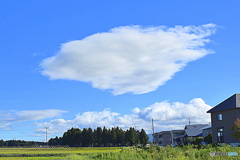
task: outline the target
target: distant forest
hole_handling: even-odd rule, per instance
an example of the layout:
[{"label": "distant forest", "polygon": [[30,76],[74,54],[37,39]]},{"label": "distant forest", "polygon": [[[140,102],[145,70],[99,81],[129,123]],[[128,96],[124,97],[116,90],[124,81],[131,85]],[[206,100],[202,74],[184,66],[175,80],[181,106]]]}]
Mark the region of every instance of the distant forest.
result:
[{"label": "distant forest", "polygon": [[79,146],[85,147],[90,146],[106,147],[109,146],[124,146],[128,145],[132,146],[137,144],[146,145],[148,142],[149,138],[144,129],[141,129],[141,131],[135,129],[131,127],[127,130],[125,131],[117,127],[109,129],[103,127],[103,129],[100,127],[96,127],[98,128],[93,130],[90,128],[85,128],[81,130],[78,128],[72,128],[65,132],[62,137],[58,137],[52,138],[49,141],[49,145],[58,145]]},{"label": "distant forest", "polygon": [[25,146],[34,147],[42,146],[46,145],[46,142],[40,142],[32,141],[16,140],[11,140],[3,141],[5,140],[0,140],[0,147],[21,147]]},{"label": "distant forest", "polygon": [[[72,128],[65,132],[62,137],[58,137],[52,138],[49,140],[47,145],[52,146],[59,146],[64,145],[72,147],[83,147],[96,146],[100,147],[115,146],[131,146],[135,145],[140,144],[145,146],[148,142],[149,138],[144,129],[139,130],[135,130],[135,128],[131,127],[125,131],[118,127],[113,128],[109,129],[105,128],[97,127],[97,129],[85,128],[81,130],[82,129],[76,128]],[[21,147],[25,146],[34,147],[45,146],[46,142],[27,141],[19,140],[11,140],[3,141],[5,140],[0,140],[0,147]]]}]

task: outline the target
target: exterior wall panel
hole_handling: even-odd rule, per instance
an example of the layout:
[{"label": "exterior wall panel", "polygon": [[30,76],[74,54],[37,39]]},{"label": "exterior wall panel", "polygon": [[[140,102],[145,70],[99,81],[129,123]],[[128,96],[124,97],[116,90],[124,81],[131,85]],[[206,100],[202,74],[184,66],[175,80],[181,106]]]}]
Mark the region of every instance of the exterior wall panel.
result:
[{"label": "exterior wall panel", "polygon": [[[212,139],[213,143],[218,143],[218,129],[223,128],[223,137],[224,143],[233,143],[240,142],[240,141],[232,136],[233,132],[231,129],[231,126],[233,126],[235,121],[238,119],[236,118],[240,118],[240,110],[239,108],[235,108],[235,109],[226,110],[222,111],[218,111],[218,112],[211,113],[212,129]],[[218,114],[222,114],[222,120],[217,120],[217,116]]]}]

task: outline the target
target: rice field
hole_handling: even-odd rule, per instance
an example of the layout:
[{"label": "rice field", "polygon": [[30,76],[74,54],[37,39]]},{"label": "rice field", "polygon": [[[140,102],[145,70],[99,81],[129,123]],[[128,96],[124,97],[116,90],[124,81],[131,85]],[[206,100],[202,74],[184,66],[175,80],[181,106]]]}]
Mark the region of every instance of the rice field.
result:
[{"label": "rice field", "polygon": [[71,147],[67,148],[0,148],[0,160],[4,159],[25,160],[33,159],[40,160],[44,159],[45,160],[61,159],[65,159],[65,157],[69,157],[72,155],[78,155],[84,157],[87,155],[91,155],[97,153],[105,153],[109,152],[113,153],[116,152],[120,152],[121,148],[117,147],[82,147],[74,148]]}]

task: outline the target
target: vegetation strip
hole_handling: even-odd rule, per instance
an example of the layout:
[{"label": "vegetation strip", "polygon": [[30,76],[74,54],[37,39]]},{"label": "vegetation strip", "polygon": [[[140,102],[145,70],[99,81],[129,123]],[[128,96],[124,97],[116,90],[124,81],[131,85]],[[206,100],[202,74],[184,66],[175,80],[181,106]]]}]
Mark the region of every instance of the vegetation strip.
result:
[{"label": "vegetation strip", "polygon": [[15,153],[17,154],[0,154],[0,157],[46,157],[61,156],[66,156],[69,154],[60,154],[62,153],[56,154],[33,154],[25,153],[21,154]]},{"label": "vegetation strip", "polygon": [[[0,150],[7,153],[0,153],[0,159],[4,156],[15,160],[22,159],[20,160],[39,159],[43,159],[47,160],[51,157],[50,159],[57,159],[79,160],[85,159],[90,160],[121,160],[125,159],[138,160],[149,160],[164,159],[169,160],[167,159],[176,160],[205,160],[212,159],[211,153],[219,153],[214,155],[214,159],[235,160],[240,159],[240,147],[232,147],[229,145],[209,144],[211,145],[190,145],[175,147],[168,146],[166,147],[156,146],[144,147],[138,146],[140,147],[122,147],[121,149],[118,147],[96,147],[74,148],[64,149],[66,148],[60,149],[45,149],[39,150],[39,153],[34,153],[32,149],[14,149],[15,153],[11,153],[13,148],[9,149],[4,148]],[[235,156],[226,156],[222,157],[220,153],[237,153]]]}]

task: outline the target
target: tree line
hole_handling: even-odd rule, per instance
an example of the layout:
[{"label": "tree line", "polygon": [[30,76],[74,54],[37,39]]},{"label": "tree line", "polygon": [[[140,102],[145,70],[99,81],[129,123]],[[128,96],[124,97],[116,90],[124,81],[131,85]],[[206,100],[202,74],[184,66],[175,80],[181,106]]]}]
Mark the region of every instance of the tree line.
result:
[{"label": "tree line", "polygon": [[46,144],[45,142],[28,141],[20,140],[11,140],[3,141],[5,140],[0,140],[0,147],[18,147],[27,146],[31,146],[31,147],[35,146],[35,147],[39,146],[43,145],[42,146]]},{"label": "tree line", "polygon": [[135,128],[131,127],[125,131],[118,127],[113,127],[115,128],[107,129],[106,127],[100,128],[102,127],[97,127],[97,128],[93,130],[93,129],[89,127],[90,128],[83,128],[82,130],[78,128],[72,128],[65,132],[62,137],[59,137],[51,138],[48,142],[49,145],[57,145],[80,146],[84,147],[91,146],[105,147],[110,146],[124,146],[128,145],[132,146],[137,144],[146,145],[148,142],[149,138],[144,129],[139,130],[135,130]]}]

